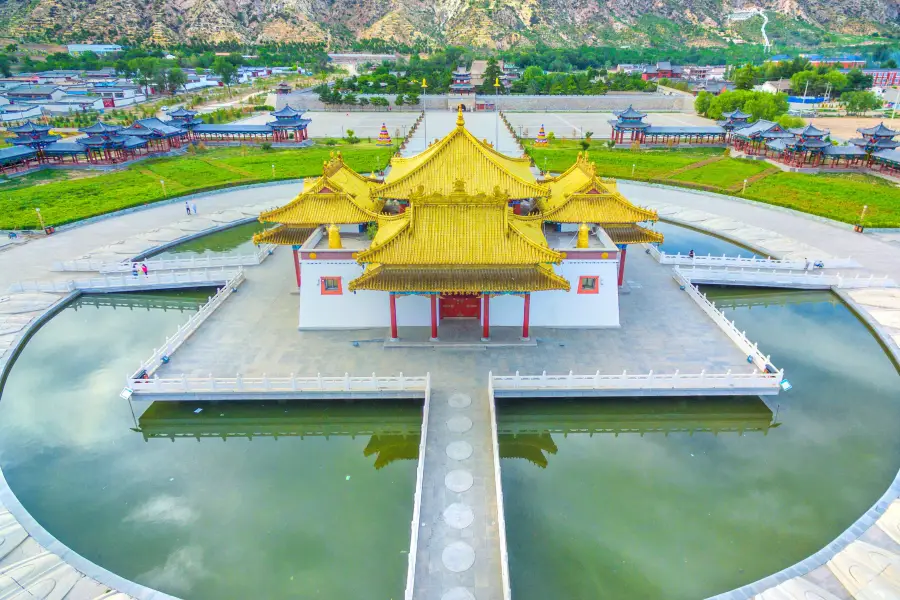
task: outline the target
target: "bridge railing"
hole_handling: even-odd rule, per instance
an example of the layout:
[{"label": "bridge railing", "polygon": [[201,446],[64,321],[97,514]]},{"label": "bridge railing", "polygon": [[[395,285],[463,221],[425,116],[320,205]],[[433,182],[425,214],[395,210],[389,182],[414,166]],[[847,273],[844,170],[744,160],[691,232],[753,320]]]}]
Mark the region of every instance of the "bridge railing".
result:
[{"label": "bridge railing", "polygon": [[817,263],[821,263],[825,269],[838,268],[851,268],[859,266],[858,262],[851,258],[820,258],[800,259],[775,259],[770,257],[766,258],[721,255],[693,255],[677,253],[673,254],[665,252],[650,244],[644,244],[646,252],[661,264],[687,266],[703,266],[729,268],[754,268],[803,270],[808,267],[812,268]]},{"label": "bridge railing", "polygon": [[491,376],[493,391],[518,390],[642,390],[665,389],[669,390],[688,389],[719,389],[728,387],[769,389],[777,387],[783,378],[783,370],[771,373],[754,371],[747,373],[707,373],[703,370],[699,373],[655,373],[651,370],[647,373],[602,374],[598,371],[594,374],[576,375],[571,370],[568,374],[556,375],[549,375],[545,372],[539,375],[520,375],[518,371],[512,376]]},{"label": "bridge railing", "polygon": [[130,378],[134,380],[151,375],[163,365],[167,363],[172,355],[200,326],[235,291],[245,278],[242,270],[238,270],[236,274],[213,296],[195,313],[186,322],[179,326],[178,330],[171,336],[167,336],[162,346],[154,349],[150,357],[141,363],[138,369]]},{"label": "bridge railing", "polygon": [[227,394],[277,392],[362,392],[385,391],[393,392],[406,391],[425,392],[428,382],[427,377],[410,377],[402,375],[387,377],[379,377],[374,374],[366,377],[352,377],[345,372],[344,376],[333,377],[324,377],[319,374],[314,377],[296,377],[292,375],[285,377],[246,377],[239,375],[232,377],[189,377],[183,376],[168,378],[129,378],[125,384],[137,395],[143,394],[151,397],[155,394],[190,393],[218,393]]},{"label": "bridge railing", "polygon": [[738,329],[734,321],[728,319],[722,311],[716,307],[715,303],[709,300],[683,273],[679,267],[674,268],[674,277],[679,284],[700,307],[741,350],[748,358],[748,362],[751,362],[762,371],[766,371],[771,365],[770,356],[763,354],[759,349],[757,344],[749,339],[744,331]]},{"label": "bridge railing", "polygon": [[[506,530],[505,509],[501,476],[498,430],[495,396],[495,381],[502,378],[495,377],[492,372],[489,372],[488,383],[488,397],[491,426],[493,472],[496,495],[496,502],[498,517],[498,525],[501,567],[501,577],[503,600],[511,600],[511,590],[509,570],[508,547]],[[518,370],[515,377],[519,377]]]},{"label": "bridge railing", "polygon": [[111,262],[94,259],[77,259],[59,262],[54,262],[53,271],[72,272],[125,273],[130,273],[135,262],[139,265],[146,265],[151,273],[164,271],[218,268],[244,266],[254,266],[260,264],[275,251],[276,245],[267,244],[261,246],[252,253],[177,257],[160,259],[149,259],[141,261],[131,261]]},{"label": "bridge railing", "polygon": [[60,281],[32,280],[18,282],[10,286],[9,292],[37,292],[66,293],[78,290],[86,291],[93,290],[101,291],[105,289],[153,289],[169,285],[173,287],[183,287],[191,285],[201,286],[205,284],[219,285],[233,278],[240,270],[216,269],[201,269],[141,274],[134,276],[130,274],[122,275],[110,274],[84,279]]},{"label": "bridge railing", "polygon": [[685,267],[675,266],[675,272],[683,278],[690,282],[757,285],[770,285],[782,287],[813,287],[826,288],[833,287],[847,289],[896,287],[896,283],[887,276],[877,277],[871,274],[854,274],[850,276],[822,271],[790,271],[770,269],[752,269],[740,268],[736,269],[707,267]]}]

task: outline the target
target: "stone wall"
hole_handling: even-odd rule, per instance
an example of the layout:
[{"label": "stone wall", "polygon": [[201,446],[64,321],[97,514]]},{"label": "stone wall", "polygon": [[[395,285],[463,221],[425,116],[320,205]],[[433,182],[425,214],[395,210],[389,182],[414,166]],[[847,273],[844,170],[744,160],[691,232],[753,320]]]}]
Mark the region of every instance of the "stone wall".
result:
[{"label": "stone wall", "polygon": [[[496,103],[504,111],[546,111],[551,112],[574,111],[580,112],[589,111],[607,112],[625,109],[630,105],[639,110],[648,111],[658,111],[693,112],[693,97],[679,94],[673,95],[650,93],[612,93],[601,96],[530,96],[526,95],[488,96],[476,96],[475,103]],[[386,111],[388,108],[374,107],[362,107],[327,106],[320,102],[317,94],[308,92],[296,92],[278,96],[276,108],[282,108],[286,103],[297,109],[345,111],[349,110]],[[400,108],[394,107],[395,94],[379,95],[387,99],[394,110],[408,110],[421,109],[424,101],[426,110],[450,110],[454,108],[459,98],[452,98],[446,95],[430,95],[421,97],[419,104],[415,107],[406,105]],[[367,94],[359,97],[372,97]]]}]

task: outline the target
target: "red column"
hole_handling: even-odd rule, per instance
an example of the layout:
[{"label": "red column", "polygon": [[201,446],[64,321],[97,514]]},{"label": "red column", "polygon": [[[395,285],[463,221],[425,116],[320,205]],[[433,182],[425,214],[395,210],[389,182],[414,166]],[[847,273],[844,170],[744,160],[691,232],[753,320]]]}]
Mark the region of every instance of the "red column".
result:
[{"label": "red column", "polygon": [[487,294],[483,294],[483,309],[482,313],[483,321],[483,330],[482,341],[487,341],[490,339],[489,308],[490,296]]},{"label": "red column", "polygon": [[620,252],[619,268],[618,275],[618,285],[623,286],[625,265],[627,246],[623,246]]},{"label": "red column", "polygon": [[431,314],[431,341],[438,341],[438,326],[437,303],[437,294],[430,294]]},{"label": "red column", "polygon": [[293,254],[297,287],[300,288],[301,286],[301,270],[299,253],[297,248],[293,248]]},{"label": "red column", "polygon": [[390,293],[389,297],[390,313],[390,330],[391,340],[395,341],[399,339],[398,336],[397,324],[396,303],[396,297],[394,293]]},{"label": "red column", "polygon": [[524,308],[523,327],[522,340],[529,340],[529,330],[530,308],[530,294],[526,293],[524,296]]}]

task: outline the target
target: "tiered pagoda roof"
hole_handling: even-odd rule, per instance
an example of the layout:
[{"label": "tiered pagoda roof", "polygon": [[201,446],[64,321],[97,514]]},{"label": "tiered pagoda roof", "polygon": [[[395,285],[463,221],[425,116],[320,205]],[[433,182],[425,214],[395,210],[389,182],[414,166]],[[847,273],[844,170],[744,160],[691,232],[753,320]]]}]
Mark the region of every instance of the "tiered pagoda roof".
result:
[{"label": "tiered pagoda roof", "polygon": [[746,120],[753,117],[751,114],[746,113],[739,109],[726,113],[723,113],[723,118],[731,120]]},{"label": "tiered pagoda roof", "polygon": [[795,135],[806,138],[823,138],[830,134],[830,130],[823,130],[818,128],[811,124],[804,126],[806,127],[789,129],[789,132]]},{"label": "tiered pagoda roof", "polygon": [[900,131],[890,129],[881,122],[877,125],[869,128],[860,128],[856,130],[865,137],[886,137],[891,138],[900,135]]},{"label": "tiered pagoda roof", "polygon": [[515,215],[508,205],[509,197],[497,188],[490,194],[468,192],[464,180],[457,179],[450,194],[419,192],[411,196],[409,210],[399,215],[378,217],[378,231],[369,249],[357,253],[357,261],[367,266],[363,275],[349,283],[349,290],[412,291],[451,293],[524,292],[547,290],[569,290],[569,282],[553,272],[551,264],[562,262],[563,255],[549,247],[543,234],[540,221]]},{"label": "tiered pagoda roof", "polygon": [[34,123],[30,120],[28,120],[22,125],[8,128],[8,131],[18,134],[26,134],[47,133],[51,128],[51,126]]},{"label": "tiered pagoda roof", "polygon": [[647,128],[652,125],[643,121],[647,114],[636,110],[630,104],[627,109],[613,112],[617,119],[607,121],[612,125],[614,129],[638,130]]},{"label": "tiered pagoda roof", "polygon": [[739,138],[760,140],[789,139],[794,138],[794,133],[787,131],[777,123],[762,119],[760,119],[755,122],[747,126],[734,131],[733,135]]},{"label": "tiered pagoda roof", "polygon": [[170,122],[164,122],[156,118],[148,118],[135,121],[132,125],[120,131],[121,134],[126,135],[136,136],[161,139],[185,135],[186,131],[180,127],[177,123],[173,126]]},{"label": "tiered pagoda roof", "polygon": [[317,178],[310,178],[305,181],[303,190],[294,200],[284,206],[261,214],[259,218],[260,222],[279,223],[279,227],[273,228],[254,236],[254,243],[301,244],[316,226],[334,224],[357,224],[375,222],[385,202],[372,193],[380,181],[358,174],[346,166],[339,151],[323,164],[323,175]]},{"label": "tiered pagoda roof", "polygon": [[850,143],[863,149],[868,153],[884,150],[888,150],[900,147],[900,142],[892,140],[895,136],[900,135],[900,131],[896,131],[888,128],[882,122],[873,127],[867,128],[860,128],[856,130],[864,137],[851,139]]},{"label": "tiered pagoda roof", "polygon": [[391,160],[391,170],[377,193],[381,198],[405,200],[421,188],[430,192],[437,192],[447,195],[454,191],[454,182],[461,179],[467,182],[467,190],[472,193],[491,193],[497,186],[515,200],[530,198],[547,195],[548,190],[537,183],[531,171],[529,158],[513,158],[499,152],[484,141],[480,141],[465,129],[461,110],[458,114],[455,128],[451,133],[416,156],[405,158],[396,157]]},{"label": "tiered pagoda roof", "polygon": [[118,125],[110,125],[100,121],[96,121],[95,123],[89,126],[81,128],[77,131],[91,135],[110,135],[122,130],[122,127]]},{"label": "tiered pagoda roof", "polygon": [[615,231],[624,241],[619,242],[611,235],[616,243],[662,242],[663,235],[635,224],[645,221],[658,221],[657,212],[635,206],[618,191],[615,182],[603,180],[596,175],[595,165],[589,161],[587,153],[579,153],[577,160],[568,170],[558,176],[543,180],[550,190],[550,196],[536,199],[541,220],[565,223],[595,223]]}]

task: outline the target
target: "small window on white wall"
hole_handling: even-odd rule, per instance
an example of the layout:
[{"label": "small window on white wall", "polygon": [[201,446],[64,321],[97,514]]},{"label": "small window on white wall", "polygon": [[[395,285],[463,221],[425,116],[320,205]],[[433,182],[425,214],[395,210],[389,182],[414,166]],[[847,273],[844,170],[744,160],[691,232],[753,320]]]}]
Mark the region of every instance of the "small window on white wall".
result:
[{"label": "small window on white wall", "polygon": [[342,295],[342,288],[341,277],[322,277],[320,281],[322,295]]},{"label": "small window on white wall", "polygon": [[582,294],[595,294],[599,293],[600,278],[597,276],[580,276],[577,293]]}]

